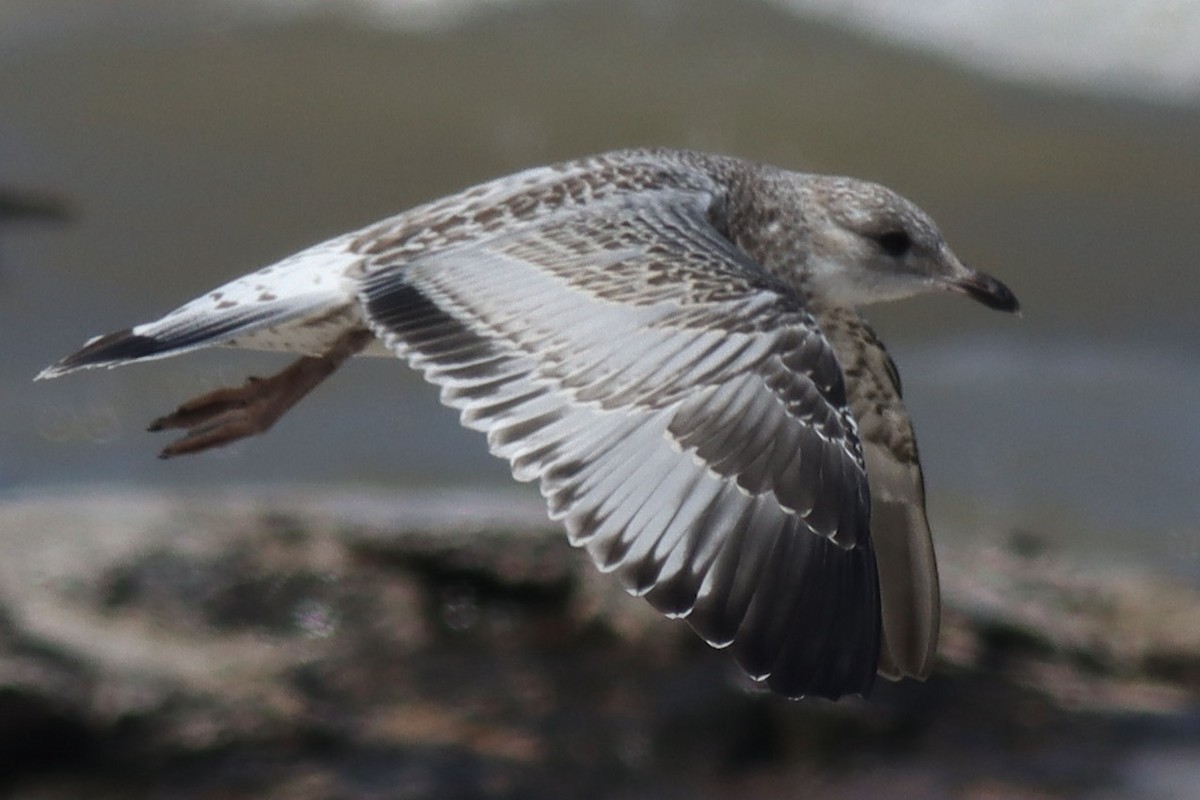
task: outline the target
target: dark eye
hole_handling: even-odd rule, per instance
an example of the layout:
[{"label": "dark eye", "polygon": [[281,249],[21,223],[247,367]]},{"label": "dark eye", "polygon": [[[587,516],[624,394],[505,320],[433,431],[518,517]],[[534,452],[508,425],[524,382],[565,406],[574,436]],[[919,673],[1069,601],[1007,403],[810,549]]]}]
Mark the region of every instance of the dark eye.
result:
[{"label": "dark eye", "polygon": [[901,230],[895,230],[886,232],[876,237],[876,240],[884,252],[890,256],[895,257],[900,257],[907,253],[912,247],[912,242],[907,233]]}]

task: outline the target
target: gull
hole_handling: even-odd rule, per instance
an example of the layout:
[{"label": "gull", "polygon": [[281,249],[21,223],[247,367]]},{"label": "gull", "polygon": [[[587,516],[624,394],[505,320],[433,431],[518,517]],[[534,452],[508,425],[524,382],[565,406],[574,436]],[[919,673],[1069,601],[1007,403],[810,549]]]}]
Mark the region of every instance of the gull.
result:
[{"label": "gull", "polygon": [[563,523],[569,542],[668,617],[684,618],[706,642],[730,650],[747,675],[787,697],[868,695],[875,679],[927,678],[935,662],[940,610],[939,586],[917,448],[895,365],[858,307],[947,289],[1002,311],[1018,311],[1016,296],[997,279],[968,268],[953,254],[932,219],[909,200],[878,184],[846,177],[799,173],[731,157],[668,149],[634,149],[597,155],[502,177],[319,244],[211,291],[159,319],[93,339],[37,377],[152,360],[212,346],[288,351],[302,356],[278,374],[200,396],[152,423],[149,430],[181,429],[186,434],[162,450],[163,458],[194,453],[262,432],[353,355],[397,355],[439,388],[442,403],[458,410],[462,425],[485,433],[491,453],[508,461],[517,481],[537,481],[551,517]]}]

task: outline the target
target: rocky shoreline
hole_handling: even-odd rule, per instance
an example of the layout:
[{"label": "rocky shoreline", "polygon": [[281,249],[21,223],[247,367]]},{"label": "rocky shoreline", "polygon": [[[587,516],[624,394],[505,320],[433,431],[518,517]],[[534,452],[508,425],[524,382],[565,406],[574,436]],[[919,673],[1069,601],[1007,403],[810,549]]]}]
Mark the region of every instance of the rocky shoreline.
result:
[{"label": "rocky shoreline", "polygon": [[194,493],[113,492],[11,497],[0,503],[0,793],[15,798],[719,797],[724,795],[916,798],[1194,797],[1200,770],[1200,592],[1144,573],[1081,574],[1026,534],[987,550],[941,549],[946,610],[940,667],[928,683],[879,684],[870,700],[787,702],[753,689],[723,653],[709,650],[678,621],[667,621],[594,570],[544,517],[535,498],[513,494],[407,494],[292,490]]}]

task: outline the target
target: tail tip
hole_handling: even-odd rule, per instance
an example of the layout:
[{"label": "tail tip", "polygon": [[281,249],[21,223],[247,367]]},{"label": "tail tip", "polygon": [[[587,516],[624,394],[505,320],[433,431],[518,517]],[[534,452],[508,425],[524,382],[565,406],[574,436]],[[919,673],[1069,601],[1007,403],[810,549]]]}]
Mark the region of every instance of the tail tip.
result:
[{"label": "tail tip", "polygon": [[111,366],[156,354],[163,349],[161,342],[155,338],[134,333],[132,327],[109,334],[95,337],[86,342],[81,349],[44,369],[36,376],[35,380],[51,379],[79,369],[106,366]]}]

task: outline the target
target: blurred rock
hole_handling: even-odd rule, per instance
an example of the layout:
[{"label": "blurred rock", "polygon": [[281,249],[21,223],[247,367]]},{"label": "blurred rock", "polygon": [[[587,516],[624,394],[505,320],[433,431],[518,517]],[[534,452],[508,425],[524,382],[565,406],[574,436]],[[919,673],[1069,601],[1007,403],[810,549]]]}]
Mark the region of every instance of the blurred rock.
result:
[{"label": "blurred rock", "polygon": [[[1147,786],[1145,747],[1168,743],[1172,753],[1200,754],[1200,595],[1147,575],[1084,576],[1023,538],[1014,548],[943,555],[947,608],[941,667],[929,683],[881,684],[870,701],[788,702],[754,690],[728,659],[598,574],[544,517],[536,496],[472,494],[390,495],[298,492],[249,495],[123,493],[15,498],[0,505],[0,792],[18,798],[665,797],[793,797],[800,791],[824,797],[1091,797],[1132,780]],[[1156,769],[1171,771],[1188,761],[1153,760]]]}]

